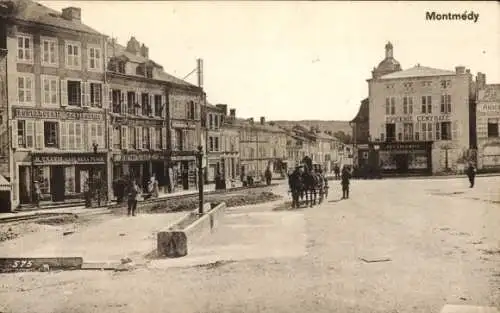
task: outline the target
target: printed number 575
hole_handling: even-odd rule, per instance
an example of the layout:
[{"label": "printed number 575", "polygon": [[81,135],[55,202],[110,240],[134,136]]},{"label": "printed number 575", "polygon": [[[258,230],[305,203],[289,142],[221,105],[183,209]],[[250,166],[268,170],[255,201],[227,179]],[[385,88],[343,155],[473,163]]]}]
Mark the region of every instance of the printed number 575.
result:
[{"label": "printed number 575", "polygon": [[15,268],[30,268],[32,266],[32,262],[28,260],[16,260],[15,262],[14,260],[12,267]]}]

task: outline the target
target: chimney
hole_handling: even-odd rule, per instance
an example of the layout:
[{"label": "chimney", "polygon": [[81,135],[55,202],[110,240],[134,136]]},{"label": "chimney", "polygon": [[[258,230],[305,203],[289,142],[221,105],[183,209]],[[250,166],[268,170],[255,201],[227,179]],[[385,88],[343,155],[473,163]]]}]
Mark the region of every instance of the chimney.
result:
[{"label": "chimney", "polygon": [[465,74],[465,67],[463,66],[457,66],[455,67],[456,71],[456,74]]},{"label": "chimney", "polygon": [[67,20],[81,22],[81,8],[73,7],[70,7],[62,9],[62,17]]},{"label": "chimney", "polygon": [[263,117],[260,117],[260,124],[263,125],[265,124],[265,117],[261,116]]},{"label": "chimney", "polygon": [[148,59],[149,57],[149,48],[143,44],[142,45],[140,49],[141,54],[144,58]]},{"label": "chimney", "polygon": [[216,104],[216,107],[221,110],[223,111],[224,116],[227,116],[227,108],[228,108],[227,104]]},{"label": "chimney", "polygon": [[198,83],[198,87],[203,88],[203,59],[199,58],[198,60],[197,58],[197,65]]},{"label": "chimney", "polygon": [[126,51],[136,55],[140,55],[141,53],[141,47],[139,43],[135,37],[133,35],[127,43]]},{"label": "chimney", "polygon": [[230,109],[230,115],[231,119],[235,119],[236,117],[236,110],[234,109]]},{"label": "chimney", "polygon": [[484,89],[486,84],[486,75],[484,73],[478,72],[476,79],[477,87],[478,90]]}]

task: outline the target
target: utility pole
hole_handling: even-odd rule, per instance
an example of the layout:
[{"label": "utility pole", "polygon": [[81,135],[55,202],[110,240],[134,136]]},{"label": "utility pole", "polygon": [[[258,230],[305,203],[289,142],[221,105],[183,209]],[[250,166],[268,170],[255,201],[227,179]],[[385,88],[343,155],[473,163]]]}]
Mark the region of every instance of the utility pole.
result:
[{"label": "utility pole", "polygon": [[204,187],[203,180],[203,148],[201,144],[200,146],[199,144],[197,153],[198,169],[198,174],[199,204],[199,213],[200,215],[204,214],[203,210],[204,202],[204,196],[203,185]]}]

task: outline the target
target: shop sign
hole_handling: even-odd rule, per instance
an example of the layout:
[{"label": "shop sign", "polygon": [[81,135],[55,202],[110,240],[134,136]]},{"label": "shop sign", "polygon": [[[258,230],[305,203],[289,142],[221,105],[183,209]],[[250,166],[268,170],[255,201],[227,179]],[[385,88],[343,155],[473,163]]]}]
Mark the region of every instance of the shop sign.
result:
[{"label": "shop sign", "polygon": [[140,161],[161,160],[163,159],[163,156],[159,154],[127,154],[125,155],[121,155],[115,156],[114,160],[117,161],[129,162]]},{"label": "shop sign", "polygon": [[175,161],[191,161],[195,159],[194,156],[172,156],[172,160]]},{"label": "shop sign", "polygon": [[446,114],[442,114],[444,115],[417,115],[416,118],[417,122],[436,122],[449,121],[451,120],[450,115]]},{"label": "shop sign", "polygon": [[196,128],[196,125],[193,123],[192,123],[185,121],[172,121],[172,128]]},{"label": "shop sign", "polygon": [[422,150],[426,150],[427,148],[426,144],[424,143],[384,143],[386,144],[381,144],[381,148],[382,150],[393,151],[405,151]]},{"label": "shop sign", "polygon": [[101,164],[105,164],[105,155],[33,155],[33,163],[39,165],[44,165],[49,164],[53,165],[64,164],[97,164],[95,163]]},{"label": "shop sign", "polygon": [[103,120],[103,115],[99,113],[81,112],[77,112],[57,110],[26,109],[24,108],[15,108],[14,111],[14,117],[16,118],[45,119],[70,120],[82,120],[99,121]]},{"label": "shop sign", "polygon": [[404,122],[412,122],[413,120],[413,116],[409,115],[407,116],[386,116],[386,123]]},{"label": "shop sign", "polygon": [[484,89],[479,91],[478,97],[479,101],[500,101],[500,85],[495,85],[491,86],[488,86]]},{"label": "shop sign", "polygon": [[495,113],[499,115],[500,115],[500,103],[482,103],[477,106],[477,110],[478,112],[491,113]]}]

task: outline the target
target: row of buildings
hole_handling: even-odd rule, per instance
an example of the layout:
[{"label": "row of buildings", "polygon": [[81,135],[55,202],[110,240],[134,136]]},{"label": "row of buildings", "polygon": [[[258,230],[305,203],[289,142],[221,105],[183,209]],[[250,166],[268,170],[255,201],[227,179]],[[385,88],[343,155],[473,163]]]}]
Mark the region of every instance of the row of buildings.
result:
[{"label": "row of buildings", "polygon": [[500,140],[499,133],[500,107],[500,84],[486,84],[486,74],[478,73],[474,79],[469,69],[459,65],[453,70],[444,70],[417,65],[404,70],[394,57],[392,43],[385,45],[385,57],[372,72],[372,76],[368,81],[368,97],[362,100],[357,116],[351,121],[355,148],[355,163],[358,167],[384,174],[407,174],[424,175],[457,172],[461,172],[469,162],[475,163],[479,170],[500,170]]},{"label": "row of buildings", "polygon": [[315,160],[331,169],[332,162],[339,162],[343,147],[331,134],[300,127],[285,129],[261,117],[259,121],[237,118],[236,111],[222,104],[214,105],[207,103],[202,84],[202,61],[198,60],[198,86],[168,74],[163,67],[149,57],[149,48],[132,37],[125,46],[84,24],[81,9],[70,6],[58,12],[30,0],[13,0],[0,2],[0,116],[0,208],[7,209],[32,205],[34,201],[34,181],[38,182],[41,194],[41,202],[55,203],[82,200],[90,178],[97,178],[104,182],[101,188],[107,199],[114,199],[113,183],[125,175],[131,175],[144,187],[153,174],[165,192],[197,188],[196,151],[200,145],[204,151],[206,165],[205,182],[212,182],[218,173],[230,181],[242,178],[248,175],[259,177],[269,166],[277,176],[283,176],[287,169],[305,155],[312,155]]}]

